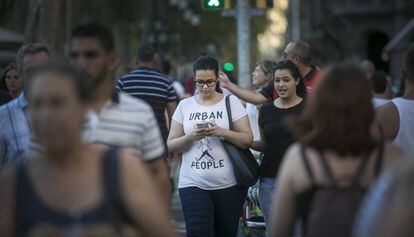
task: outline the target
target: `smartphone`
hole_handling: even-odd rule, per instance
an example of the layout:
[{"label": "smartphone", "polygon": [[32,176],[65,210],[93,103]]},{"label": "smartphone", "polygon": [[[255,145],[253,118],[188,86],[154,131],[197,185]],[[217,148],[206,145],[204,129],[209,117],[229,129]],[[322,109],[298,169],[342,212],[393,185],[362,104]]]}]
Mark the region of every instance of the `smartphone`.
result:
[{"label": "smartphone", "polygon": [[196,123],[196,128],[200,129],[205,128],[209,127],[208,126],[208,124],[206,123],[198,123],[197,125]]}]

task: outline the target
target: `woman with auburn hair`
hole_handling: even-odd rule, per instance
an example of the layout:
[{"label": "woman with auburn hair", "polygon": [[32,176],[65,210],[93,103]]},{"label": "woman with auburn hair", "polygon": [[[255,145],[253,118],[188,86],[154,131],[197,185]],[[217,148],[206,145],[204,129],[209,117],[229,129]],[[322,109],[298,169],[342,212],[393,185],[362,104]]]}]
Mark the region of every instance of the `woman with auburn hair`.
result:
[{"label": "woman with auburn hair", "polygon": [[299,142],[291,146],[285,155],[281,169],[278,176],[278,187],[273,205],[273,210],[278,210],[272,213],[270,235],[280,237],[291,236],[296,218],[301,217],[303,222],[303,236],[350,236],[353,223],[360,201],[382,167],[387,167],[397,159],[401,157],[401,153],[394,147],[373,136],[371,130],[374,119],[374,110],[371,100],[372,96],[369,84],[360,68],[352,65],[343,64],[334,66],[326,70],[321,77],[306,106],[302,115],[293,117],[289,120],[290,127]]}]

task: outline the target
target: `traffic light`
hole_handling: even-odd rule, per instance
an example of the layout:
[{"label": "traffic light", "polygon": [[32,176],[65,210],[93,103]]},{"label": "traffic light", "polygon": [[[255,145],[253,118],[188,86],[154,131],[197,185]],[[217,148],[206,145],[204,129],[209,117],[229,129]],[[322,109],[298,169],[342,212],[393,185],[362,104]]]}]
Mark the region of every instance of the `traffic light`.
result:
[{"label": "traffic light", "polygon": [[231,6],[230,0],[202,0],[202,8],[206,10],[218,10],[229,9]]},{"label": "traffic light", "polygon": [[223,65],[223,69],[226,71],[230,72],[234,70],[234,66],[231,62],[227,62]]}]

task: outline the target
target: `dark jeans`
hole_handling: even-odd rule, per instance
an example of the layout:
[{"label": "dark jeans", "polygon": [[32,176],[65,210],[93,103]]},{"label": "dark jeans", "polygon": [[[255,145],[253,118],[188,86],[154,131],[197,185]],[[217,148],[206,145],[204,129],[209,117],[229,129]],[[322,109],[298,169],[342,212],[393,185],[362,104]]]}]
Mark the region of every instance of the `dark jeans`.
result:
[{"label": "dark jeans", "polygon": [[179,191],[180,197],[186,224],[187,237],[236,237],[238,228],[240,214],[247,195],[247,188],[239,186],[234,186],[229,188],[216,190],[205,190],[195,187],[180,188]]}]

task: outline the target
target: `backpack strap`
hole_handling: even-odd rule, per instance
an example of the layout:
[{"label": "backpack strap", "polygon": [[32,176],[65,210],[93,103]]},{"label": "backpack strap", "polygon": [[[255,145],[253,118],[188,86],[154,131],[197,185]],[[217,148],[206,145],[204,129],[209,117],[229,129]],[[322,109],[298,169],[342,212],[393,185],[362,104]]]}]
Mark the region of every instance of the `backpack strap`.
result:
[{"label": "backpack strap", "polygon": [[326,176],[326,177],[332,185],[337,187],[338,186],[336,181],[330,168],[329,167],[329,166],[322,151],[319,151],[319,154],[321,162],[322,168]]},{"label": "backpack strap", "polygon": [[305,148],[302,144],[300,148],[301,150],[301,154],[305,167],[306,170],[308,174],[312,184],[316,183],[313,181],[315,181],[313,173],[310,167],[309,160],[308,162],[308,157],[305,151]]},{"label": "backpack strap", "polygon": [[104,156],[103,163],[104,186],[106,202],[107,209],[110,215],[113,224],[117,233],[117,236],[123,236],[122,227],[123,222],[129,223],[133,223],[132,219],[125,206],[122,200],[122,195],[120,175],[120,171],[119,148],[115,146],[111,146],[108,150]]},{"label": "backpack strap", "polygon": [[[384,140],[382,135],[381,133],[381,137],[378,148],[379,149],[378,154],[374,168],[374,178],[381,172],[382,162],[384,150]],[[357,171],[352,182],[353,185],[356,185],[360,178],[365,167],[368,162],[369,158],[368,154],[363,161],[362,161],[360,166]]]},{"label": "backpack strap", "polygon": [[365,155],[360,163],[360,164],[352,179],[351,184],[351,186],[357,186],[359,180],[369,160],[369,155]]}]

